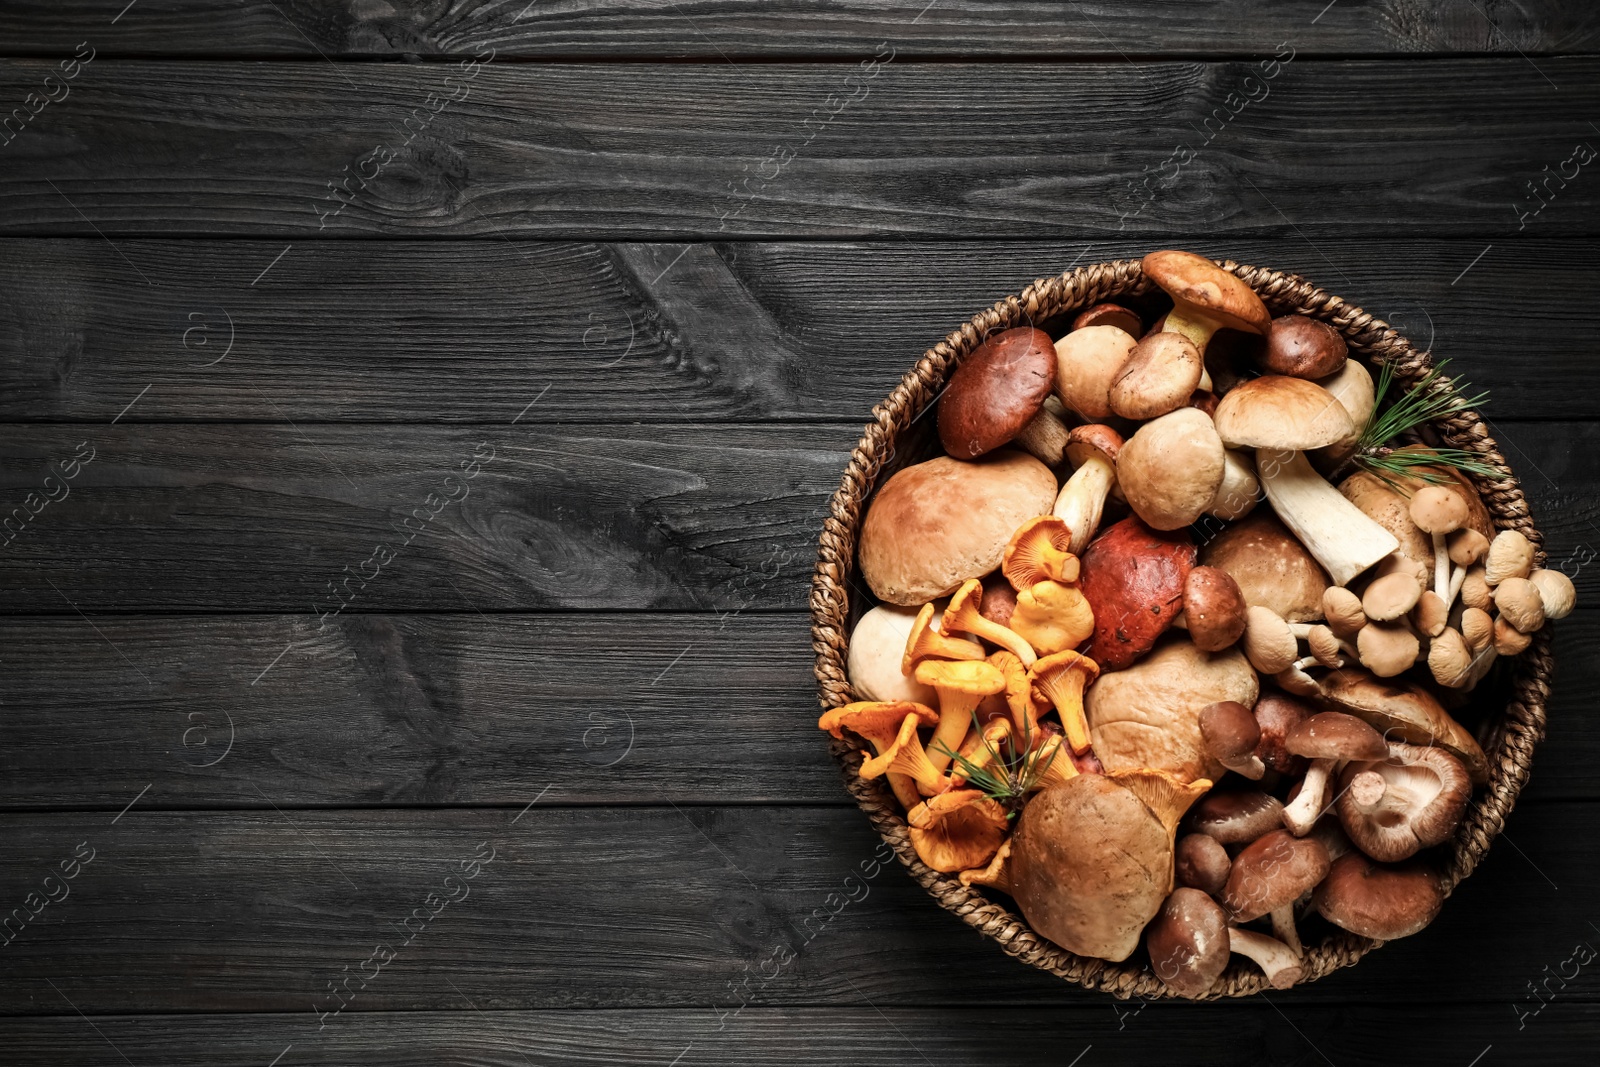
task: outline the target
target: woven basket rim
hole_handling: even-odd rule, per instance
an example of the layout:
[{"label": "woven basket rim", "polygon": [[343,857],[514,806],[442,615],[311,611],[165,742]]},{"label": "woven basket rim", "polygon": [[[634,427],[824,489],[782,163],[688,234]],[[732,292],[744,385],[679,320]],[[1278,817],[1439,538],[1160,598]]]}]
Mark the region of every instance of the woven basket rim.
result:
[{"label": "woven basket rim", "polygon": [[[845,673],[856,540],[865,506],[902,433],[933,403],[950,371],[984,338],[999,329],[1035,323],[1116,297],[1143,294],[1152,288],[1138,260],[1115,260],[1083,266],[1043,279],[975,314],[927,351],[873,413],[848,463],[824,521],[810,598],[815,669],[821,705],[828,709],[855,699]],[[913,876],[942,906],[1023,961],[1082,986],[1122,998],[1175,996],[1136,955],[1120,964],[1072,954],[1032,931],[1021,915],[981,890],[924,866],[911,845],[905,820],[881,778],[867,782],[858,776],[862,755],[844,742],[832,741],[829,750],[841,767],[846,789]],[[1477,866],[1500,831],[1530,773],[1534,747],[1543,738],[1553,661],[1548,623],[1525,652],[1510,660],[1510,701],[1481,739],[1489,767],[1489,783],[1476,792],[1460,827],[1446,847],[1441,872],[1447,897]],[[1219,265],[1252,286],[1275,316],[1297,312],[1327,322],[1343,334],[1352,353],[1372,364],[1391,363],[1398,383],[1413,386],[1433,365],[1430,353],[1416,350],[1393,326],[1294,274],[1218,259]],[[1434,423],[1442,444],[1474,452],[1497,476],[1471,478],[1497,529],[1518,529],[1535,544],[1538,564],[1543,564],[1542,538],[1533,523],[1520,484],[1476,411]],[[1337,930],[1315,946],[1307,944],[1304,982],[1310,982],[1356,962],[1383,943]],[[1268,987],[1262,973],[1236,959],[1204,999],[1252,995]]]}]

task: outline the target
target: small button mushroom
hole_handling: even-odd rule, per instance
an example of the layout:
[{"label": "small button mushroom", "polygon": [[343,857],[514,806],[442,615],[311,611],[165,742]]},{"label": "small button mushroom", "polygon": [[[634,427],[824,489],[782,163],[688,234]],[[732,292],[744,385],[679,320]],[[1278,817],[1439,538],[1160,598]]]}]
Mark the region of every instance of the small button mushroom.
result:
[{"label": "small button mushroom", "polygon": [[1224,459],[1224,474],[1222,482],[1206,513],[1213,517],[1224,521],[1231,522],[1242,518],[1251,512],[1262,498],[1262,491],[1256,473],[1253,458],[1246,453],[1236,449],[1226,449]]},{"label": "small button mushroom", "polygon": [[1274,932],[1297,956],[1302,954],[1293,914],[1294,906],[1301,896],[1316,887],[1328,872],[1330,861],[1325,847],[1314,838],[1294,836],[1279,828],[1264,835],[1244,848],[1234,859],[1228,880],[1220,896],[1220,902],[1232,922],[1243,923],[1265,915],[1270,915]]},{"label": "small button mushroom", "polygon": [[935,769],[941,772],[948,766],[955,751],[967,734],[974,712],[984,697],[1004,692],[1005,679],[1001,671],[986,661],[946,661],[929,659],[916,666],[915,678],[934,689],[939,697],[939,721],[929,744],[929,759]]},{"label": "small button mushroom", "polygon": [[1124,442],[1120,434],[1105,425],[1090,424],[1076,427],[1070,432],[1065,456],[1075,469],[1056,497],[1053,514],[1065,521],[1072,532],[1069,550],[1080,556],[1098,531],[1106,499],[1116,484],[1115,464]]},{"label": "small button mushroom", "polygon": [[1442,598],[1448,589],[1450,564],[1445,543],[1446,536],[1460,529],[1468,520],[1469,514],[1466,502],[1460,494],[1449,488],[1430,485],[1418,490],[1413,494],[1409,508],[1410,517],[1417,527],[1431,536],[1435,565],[1434,589]]},{"label": "small button mushroom", "polygon": [[1460,688],[1465,686],[1472,670],[1474,653],[1461,633],[1452,628],[1447,627],[1431,640],[1427,660],[1429,669],[1436,682],[1448,688]]},{"label": "small button mushroom", "polygon": [[1486,569],[1479,564],[1468,569],[1463,580],[1460,591],[1463,605],[1486,611],[1493,605],[1492,590],[1486,578]]},{"label": "small button mushroom", "polygon": [[1303,775],[1308,763],[1307,758],[1290,753],[1286,746],[1287,737],[1297,727],[1311,717],[1312,712],[1305,704],[1289,695],[1268,691],[1262,693],[1253,710],[1262,736],[1256,751],[1268,768],[1282,775],[1296,776]]},{"label": "small button mushroom", "polygon": [[1274,989],[1290,989],[1304,977],[1304,969],[1300,956],[1282,942],[1257,932],[1229,926],[1230,952],[1250,958],[1261,970]]},{"label": "small button mushroom", "polygon": [[1241,845],[1249,843],[1282,826],[1283,805],[1274,797],[1261,791],[1223,791],[1211,792],[1196,804],[1189,818],[1189,824],[1195,832],[1210,836],[1223,845]]},{"label": "small button mushroom", "polygon": [[1468,607],[1461,614],[1461,634],[1468,649],[1475,655],[1491,645],[1493,638],[1493,620],[1489,613],[1478,608]]},{"label": "small button mushroom", "polygon": [[1193,888],[1208,894],[1218,894],[1226,883],[1231,866],[1231,861],[1223,844],[1208,834],[1196,832],[1179,837],[1175,851],[1175,877],[1178,885]]},{"label": "small button mushroom", "polygon": [[1451,562],[1460,567],[1468,567],[1482,560],[1488,552],[1490,542],[1484,535],[1475,529],[1469,527],[1456,530],[1447,537],[1447,554]]},{"label": "small button mushroom", "polygon": [[1186,405],[1199,384],[1203,369],[1200,351],[1188,338],[1172,331],[1151,334],[1137,343],[1113,381],[1108,394],[1108,403],[1113,413],[1122,417],[1141,421],[1156,418]]},{"label": "small button mushroom", "polygon": [[1344,366],[1347,356],[1347,345],[1342,335],[1327,323],[1302,315],[1294,314],[1273,319],[1266,333],[1266,342],[1259,356],[1259,364],[1264,372],[1306,379],[1321,379],[1338,373]]},{"label": "small button mushroom", "polygon": [[1493,630],[1493,647],[1499,656],[1513,656],[1522,652],[1531,644],[1532,635],[1518,630],[1505,618],[1495,618]]},{"label": "small button mushroom", "polygon": [[1447,626],[1449,611],[1444,599],[1430,589],[1423,592],[1408,618],[1411,624],[1419,634],[1432,638],[1438,636]]},{"label": "small button mushroom", "polygon": [[1069,550],[1073,535],[1066,522],[1055,515],[1042,515],[1029,519],[1017,528],[1004,550],[1000,571],[1018,593],[1039,582],[1050,580],[1067,583],[1077,582],[1079,575],[1079,559]]},{"label": "small button mushroom", "polygon": [[1204,892],[1190,888],[1178,888],[1171,893],[1145,931],[1146,945],[1153,971],[1164,984],[1184,998],[1199,998],[1208,991],[1226,968],[1231,953],[1226,917],[1221,908]]},{"label": "small button mushroom", "polygon": [[1348,589],[1341,586],[1329,586],[1323,595],[1322,605],[1328,627],[1338,636],[1347,638],[1356,634],[1368,621],[1362,606],[1362,599]]},{"label": "small button mushroom", "polygon": [[[1311,627],[1306,639],[1312,658],[1316,664],[1331,669],[1338,669],[1344,665],[1343,653],[1354,652],[1326,625],[1316,625]],[[1303,667],[1311,666],[1303,663]]]},{"label": "small button mushroom", "polygon": [[941,624],[934,621],[936,604],[930,603],[922,606],[915,618],[906,639],[901,660],[901,672],[910,677],[919,663],[926,659],[934,658],[950,660],[980,660],[985,658],[984,650],[978,642],[943,634]]},{"label": "small button mushroom", "polygon": [[948,455],[968,461],[1011,442],[1041,409],[1055,383],[1056,358],[1054,344],[1047,333],[1029,326],[1003,331],[985,340],[957,366],[939,400],[937,421],[939,436]]},{"label": "small button mushroom", "polygon": [[1246,627],[1242,642],[1242,649],[1253,667],[1260,673],[1274,675],[1288,668],[1298,657],[1298,647],[1295,635],[1289,624],[1269,609],[1261,606],[1251,606],[1247,611]]},{"label": "small button mushroom", "polygon": [[1260,728],[1251,710],[1237,701],[1218,701],[1205,706],[1199,714],[1199,727],[1208,751],[1227,769],[1253,780],[1261,779],[1265,771],[1265,763],[1254,753],[1260,741]]},{"label": "small button mushroom", "polygon": [[1333,863],[1328,874],[1313,896],[1312,906],[1329,922],[1356,935],[1387,941],[1411,935],[1426,927],[1442,908],[1444,897],[1438,878],[1424,865],[1415,861],[1396,867],[1381,866],[1360,852],[1351,852]]},{"label": "small button mushroom", "polygon": [[1426,563],[1402,550],[1389,554],[1372,571],[1374,579],[1398,573],[1404,573],[1412,576],[1420,588],[1426,588],[1430,583],[1432,576]]},{"label": "small button mushroom", "polygon": [[1110,416],[1109,393],[1111,385],[1136,343],[1136,338],[1115,325],[1094,325],[1071,331],[1055,343],[1056,361],[1055,393],[1068,409],[1091,421],[1101,421]]},{"label": "small button mushroom", "polygon": [[1500,530],[1491,543],[1486,558],[1485,580],[1490,587],[1496,586],[1507,579],[1515,577],[1526,577],[1532,570],[1535,550],[1531,542],[1519,530]]},{"label": "small button mushroom", "polygon": [[1088,546],[1083,553],[1080,587],[1091,607],[1095,621],[1095,635],[1087,654],[1107,671],[1121,671],[1151,649],[1181,611],[1187,575],[1195,563],[1196,548],[1183,531],[1165,533],[1153,531],[1134,516],[1112,525]]},{"label": "small button mushroom", "polygon": [[1394,743],[1386,760],[1349,763],[1341,774],[1337,810],[1341,824],[1353,843],[1365,854],[1381,862],[1398,862],[1446,840],[1460,822],[1472,788],[1465,766],[1441,748]]},{"label": "small button mushroom", "polygon": [[1156,530],[1176,530],[1191,524],[1207,510],[1221,485],[1225,464],[1224,448],[1210,417],[1193,408],[1183,407],[1143,424],[1123,446],[1117,460],[1117,480],[1130,506],[1142,520]]},{"label": "small button mushroom", "polygon": [[1073,651],[1062,651],[1040,659],[1029,669],[1029,678],[1036,693],[1046,699],[1058,712],[1068,745],[1074,754],[1087,753],[1092,745],[1083,703],[1084,688],[1099,676],[1099,667],[1094,661]]},{"label": "small button mushroom", "polygon": [[1409,612],[1418,602],[1423,588],[1407,573],[1392,573],[1375,579],[1364,592],[1361,602],[1363,611],[1369,620],[1382,622],[1395,620]]},{"label": "small button mushroom", "polygon": [[1358,655],[1363,666],[1380,678],[1392,677],[1401,673],[1414,664],[1420,652],[1420,642],[1416,635],[1403,620],[1395,623],[1369,622],[1357,636]]},{"label": "small button mushroom", "polygon": [[1016,608],[1011,617],[1011,628],[1039,654],[1045,656],[1076,648],[1093,634],[1095,626],[1094,614],[1087,599],[1078,587],[1047,580],[1035,583],[1018,594]]},{"label": "small button mushroom", "polygon": [[1026,665],[1031,665],[1037,655],[1026,640],[1010,628],[997,625],[982,616],[980,607],[983,594],[982,582],[975,578],[965,581],[952,597],[944,613],[942,627],[947,631],[968,633],[1012,652]]},{"label": "small button mushroom", "polygon": [[1311,761],[1299,794],[1283,811],[1283,822],[1297,837],[1307,834],[1327,807],[1330,782],[1344,764],[1352,760],[1373,760],[1385,758],[1389,752],[1383,736],[1361,719],[1339,712],[1320,712],[1291,731],[1284,745],[1293,754],[1308,757]]},{"label": "small button mushroom", "polygon": [[1130,309],[1114,303],[1100,303],[1082,312],[1074,318],[1071,329],[1075,331],[1094,326],[1114,326],[1137,338],[1143,333],[1141,321],[1138,315]]},{"label": "small button mushroom", "polygon": [[[913,737],[918,726],[935,726],[939,720],[938,714],[931,708],[919,703],[907,701],[868,701],[854,703],[830,710],[819,719],[818,726],[837,739],[844,740],[846,730],[868,741],[879,758],[898,743],[903,728],[908,724]],[[908,811],[920,802],[915,781],[904,774],[892,773],[888,776],[893,794]]]},{"label": "small button mushroom", "polygon": [[1538,590],[1529,579],[1512,577],[1503,581],[1494,589],[1494,602],[1500,617],[1524,634],[1534,633],[1543,625],[1545,617],[1543,601]]},{"label": "small button mushroom", "polygon": [[1540,569],[1532,572],[1529,579],[1539,594],[1546,619],[1555,620],[1563,618],[1571,612],[1575,604],[1575,588],[1570,578],[1560,570]]},{"label": "small button mushroom", "polygon": [[1244,634],[1247,609],[1242,592],[1236,581],[1226,572],[1214,567],[1196,566],[1188,573],[1184,589],[1184,622],[1196,647],[1207,652],[1219,651],[1235,643]]}]

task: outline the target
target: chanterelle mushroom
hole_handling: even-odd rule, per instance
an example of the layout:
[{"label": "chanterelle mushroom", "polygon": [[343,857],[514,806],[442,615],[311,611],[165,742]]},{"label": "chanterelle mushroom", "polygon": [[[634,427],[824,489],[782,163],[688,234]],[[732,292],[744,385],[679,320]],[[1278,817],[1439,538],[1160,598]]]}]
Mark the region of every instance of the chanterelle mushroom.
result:
[{"label": "chanterelle mushroom", "polygon": [[1005,548],[1001,566],[1002,573],[1019,593],[1038,582],[1049,580],[1065,583],[1077,582],[1079,574],[1079,560],[1070,549],[1072,534],[1066,522],[1055,515],[1042,515],[1030,519],[1019,526]]},{"label": "chanterelle mushroom", "polygon": [[1389,754],[1384,737],[1365,722],[1351,715],[1335,712],[1321,712],[1294,729],[1286,740],[1286,748],[1292,753],[1310,758],[1312,762],[1301,785],[1300,793],[1283,811],[1284,824],[1297,836],[1303,836],[1310,831],[1327,806],[1330,780],[1346,762],[1383,759]]},{"label": "chanterelle mushroom", "polygon": [[1377,864],[1360,852],[1350,852],[1335,862],[1313,897],[1313,907],[1329,922],[1353,933],[1379,940],[1391,940],[1417,933],[1430,923],[1442,907],[1444,896],[1437,877],[1431,870],[1415,861],[1399,867],[1388,867]]},{"label": "chanterelle mushroom", "polygon": [[1220,902],[1233,923],[1247,922],[1264,915],[1270,915],[1275,934],[1299,956],[1301,949],[1293,914],[1294,903],[1319,883],[1328,872],[1330,862],[1325,847],[1314,838],[1293,836],[1284,830],[1274,830],[1246,846],[1234,859],[1228,881],[1221,894]]},{"label": "chanterelle mushroom", "polygon": [[1099,668],[1095,661],[1067,649],[1045,657],[1033,664],[1029,671],[1029,678],[1036,692],[1050,702],[1058,711],[1068,744],[1075,754],[1084,754],[1092,747],[1084,709],[1084,690],[1099,674]]},{"label": "chanterelle mushroom", "polygon": [[1463,764],[1441,748],[1392,743],[1388,759],[1348,764],[1341,775],[1337,809],[1341,823],[1354,845],[1379,862],[1396,862],[1407,859],[1422,849],[1444,842],[1460,823],[1472,788]]},{"label": "chanterelle mushroom", "polygon": [[1016,607],[1011,616],[1011,628],[1041,655],[1049,655],[1075,648],[1089,638],[1094,631],[1095,621],[1093,611],[1087,599],[1078,587],[1047,580],[1033,584],[1018,594]]},{"label": "chanterelle mushroom", "polygon": [[1068,551],[1081,554],[1099,530],[1105,501],[1116,482],[1115,464],[1124,442],[1120,434],[1105,425],[1091,424],[1072,428],[1064,454],[1075,469],[1056,498],[1053,514],[1065,521],[1072,533]]},{"label": "chanterelle mushroom", "polygon": [[1009,823],[1006,811],[995,801],[985,796],[981,796],[973,802],[963,805],[923,827],[909,825],[909,836],[918,855],[927,866],[942,873],[953,873],[984,865],[997,851],[1004,840]]},{"label": "chanterelle mushroom", "polygon": [[[907,715],[895,739],[878,755],[864,761],[859,771],[860,778],[870,780],[886,773],[913,781],[920,793],[930,795],[942,792],[951,784],[950,779],[931,763],[917,733],[921,721],[917,716]],[[900,790],[896,788],[896,796],[900,798]]]},{"label": "chanterelle mushroom", "polygon": [[914,619],[907,635],[901,660],[901,672],[910,677],[918,664],[929,658],[956,660],[980,660],[986,657],[983,648],[976,642],[945,635],[934,621],[936,605],[930,602],[922,606]]},{"label": "chanterelle mushroom", "polygon": [[1231,956],[1226,917],[1221,908],[1205,893],[1193,888],[1178,888],[1171,893],[1144,933],[1152,968],[1159,979],[1175,992],[1184,997],[1196,998],[1208,991],[1226,967]]},{"label": "chanterelle mushroom", "polygon": [[937,771],[944,771],[969,728],[973,713],[984,697],[1005,691],[1005,679],[1001,671],[986,661],[952,661],[926,660],[916,667],[916,679],[933,688],[939,695],[939,719],[929,746],[929,760]]},{"label": "chanterelle mushroom", "polygon": [[[1037,655],[1029,643],[1012,629],[997,625],[981,615],[981,604],[983,592],[981,580],[973,578],[964,582],[952,597],[943,617],[942,627],[947,630],[966,632],[1004,648],[1018,656],[1025,666],[1032,664]],[[1013,611],[1013,623],[1017,617]]]},{"label": "chanterelle mushroom", "polygon": [[[844,731],[848,730],[868,741],[880,756],[896,744],[904,726],[910,721],[913,737],[917,726],[934,726],[939,720],[938,714],[923,704],[907,701],[869,701],[853,703],[831,710],[819,718],[818,727],[839,739],[844,739]],[[888,775],[891,788],[896,797],[907,810],[919,803],[920,798],[914,783],[909,777],[898,773]]]}]

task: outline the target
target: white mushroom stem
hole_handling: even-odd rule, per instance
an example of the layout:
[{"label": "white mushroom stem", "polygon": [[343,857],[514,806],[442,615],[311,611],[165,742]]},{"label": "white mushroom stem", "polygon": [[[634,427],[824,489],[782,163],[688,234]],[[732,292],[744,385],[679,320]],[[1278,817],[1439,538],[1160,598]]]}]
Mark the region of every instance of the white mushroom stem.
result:
[{"label": "white mushroom stem", "polygon": [[1257,449],[1257,473],[1272,508],[1330,575],[1335,585],[1343,586],[1400,546],[1396,538],[1348,500],[1313,469],[1302,452]]},{"label": "white mushroom stem", "polygon": [[1452,571],[1446,590],[1439,594],[1444,600],[1444,609],[1447,614],[1451,609],[1455,600],[1463,586],[1469,567],[1459,566]]},{"label": "white mushroom stem", "polygon": [[1054,505],[1053,514],[1063,520],[1071,532],[1070,552],[1080,556],[1098,529],[1101,521],[1105,501],[1115,481],[1114,467],[1103,456],[1093,455],[1077,469],[1063,486]]},{"label": "white mushroom stem", "polygon": [[1281,942],[1256,932],[1230,927],[1228,931],[1230,952],[1248,957],[1260,968],[1274,988],[1285,989],[1292,987],[1303,975],[1303,968],[1300,961],[1289,947]]},{"label": "white mushroom stem", "polygon": [[1435,592],[1442,598],[1446,598],[1448,607],[1447,593],[1451,580],[1451,566],[1447,551],[1445,534],[1434,532],[1431,536],[1435,560]]},{"label": "white mushroom stem", "polygon": [[1284,807],[1282,815],[1285,824],[1295,836],[1301,837],[1309,833],[1326,807],[1327,794],[1331,778],[1343,761],[1328,759],[1313,759],[1301,785],[1300,791],[1294,801]]},{"label": "white mushroom stem", "polygon": [[1270,912],[1271,924],[1275,935],[1289,950],[1297,958],[1303,956],[1303,947],[1296,928],[1294,914],[1294,903],[1290,902]]}]

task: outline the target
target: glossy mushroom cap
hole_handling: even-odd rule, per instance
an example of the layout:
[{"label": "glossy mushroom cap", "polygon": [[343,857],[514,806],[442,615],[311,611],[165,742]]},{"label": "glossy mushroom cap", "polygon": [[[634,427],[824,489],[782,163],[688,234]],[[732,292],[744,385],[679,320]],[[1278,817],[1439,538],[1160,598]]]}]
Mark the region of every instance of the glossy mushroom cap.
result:
[{"label": "glossy mushroom cap", "polygon": [[1231,866],[1231,860],[1223,844],[1207,833],[1193,832],[1178,839],[1175,852],[1175,868],[1177,884],[1211,894],[1219,893],[1226,883]]},{"label": "glossy mushroom cap", "polygon": [[939,435],[947,453],[957,459],[973,459],[1009,443],[1038,413],[1055,386],[1055,345],[1047,333],[1029,326],[1002,331],[981,343],[955,370],[939,400],[937,421]]},{"label": "glossy mushroom cap", "polygon": [[1087,653],[1106,671],[1121,671],[1150,650],[1182,610],[1186,578],[1195,563],[1196,548],[1185,531],[1154,532],[1135,516],[1104,529],[1082,554],[1080,588],[1091,606],[1095,621],[1094,640]]},{"label": "glossy mushroom cap", "polygon": [[1329,871],[1330,863],[1326,849],[1318,840],[1309,837],[1297,838],[1284,829],[1269,832],[1250,844],[1235,857],[1228,881],[1221,894],[1220,903],[1233,922],[1247,922],[1290,904],[1319,884]]},{"label": "glossy mushroom cap", "polygon": [[1158,417],[1186,405],[1199,384],[1204,367],[1200,351],[1187,337],[1173,332],[1163,332],[1150,335],[1137,343],[1108,390],[1108,402],[1112,412],[1122,417],[1141,421]]},{"label": "glossy mushroom cap", "polygon": [[1339,373],[1347,360],[1347,345],[1342,335],[1327,323],[1298,314],[1273,319],[1266,333],[1266,342],[1259,359],[1262,369],[1269,373],[1311,380],[1321,379]]},{"label": "glossy mushroom cap", "polygon": [[1075,331],[1094,326],[1114,326],[1127,332],[1131,336],[1137,338],[1143,333],[1140,317],[1130,309],[1114,303],[1101,303],[1082,312],[1074,318],[1071,329]]},{"label": "glossy mushroom cap", "polygon": [[1184,620],[1192,641],[1204,652],[1219,651],[1235,643],[1245,632],[1247,607],[1243,593],[1238,584],[1225,570],[1207,566],[1198,566],[1191,570],[1186,580],[1184,594]]},{"label": "glossy mushroom cap", "polygon": [[1393,744],[1388,759],[1348,764],[1341,777],[1341,790],[1336,806],[1341,824],[1353,843],[1371,858],[1384,862],[1398,862],[1446,840],[1462,819],[1472,788],[1465,766],[1441,748]]},{"label": "glossy mushroom cap", "polygon": [[1383,736],[1361,719],[1339,712],[1322,712],[1312,716],[1291,731],[1285,741],[1285,748],[1291,753],[1313,759],[1341,760],[1376,760],[1388,757],[1388,747]]},{"label": "glossy mushroom cap", "polygon": [[1188,822],[1194,831],[1211,837],[1224,845],[1240,845],[1255,841],[1263,835],[1281,827],[1283,806],[1274,796],[1258,791],[1216,791],[1201,799],[1191,811]]},{"label": "glossy mushroom cap", "polygon": [[1146,944],[1153,970],[1161,981],[1181,996],[1195,998],[1208,991],[1226,968],[1231,954],[1226,917],[1221,908],[1206,894],[1196,889],[1180,888],[1172,892],[1145,931]]},{"label": "glossy mushroom cap", "polygon": [[1335,397],[1311,382],[1278,374],[1247,380],[1223,396],[1215,416],[1216,431],[1227,446],[1304,451],[1336,443],[1353,432],[1354,426],[1349,413]]},{"label": "glossy mushroom cap", "polygon": [[1396,867],[1382,866],[1359,852],[1351,852],[1335,861],[1313,897],[1313,907],[1329,922],[1355,934],[1380,940],[1391,940],[1416,933],[1428,925],[1442,908],[1444,897],[1438,878],[1431,870],[1415,862]]},{"label": "glossy mushroom cap", "polygon": [[1195,317],[1211,320],[1220,326],[1257,334],[1265,333],[1270,324],[1270,316],[1258,295],[1241,280],[1205,257],[1179,250],[1163,250],[1147,254],[1142,261],[1143,272],[1172,297],[1176,307]]},{"label": "glossy mushroom cap", "polygon": [[1219,701],[1208,705],[1201,710],[1198,722],[1208,751],[1226,768],[1251,779],[1260,779],[1264,773],[1264,764],[1255,753],[1261,738],[1258,722],[1250,709],[1237,701]]},{"label": "glossy mushroom cap", "polygon": [[1117,480],[1130,506],[1146,524],[1157,530],[1176,530],[1191,524],[1209,509],[1224,476],[1225,458],[1223,446],[1211,419],[1195,408],[1183,407],[1145,423],[1124,445],[1117,460]]}]

